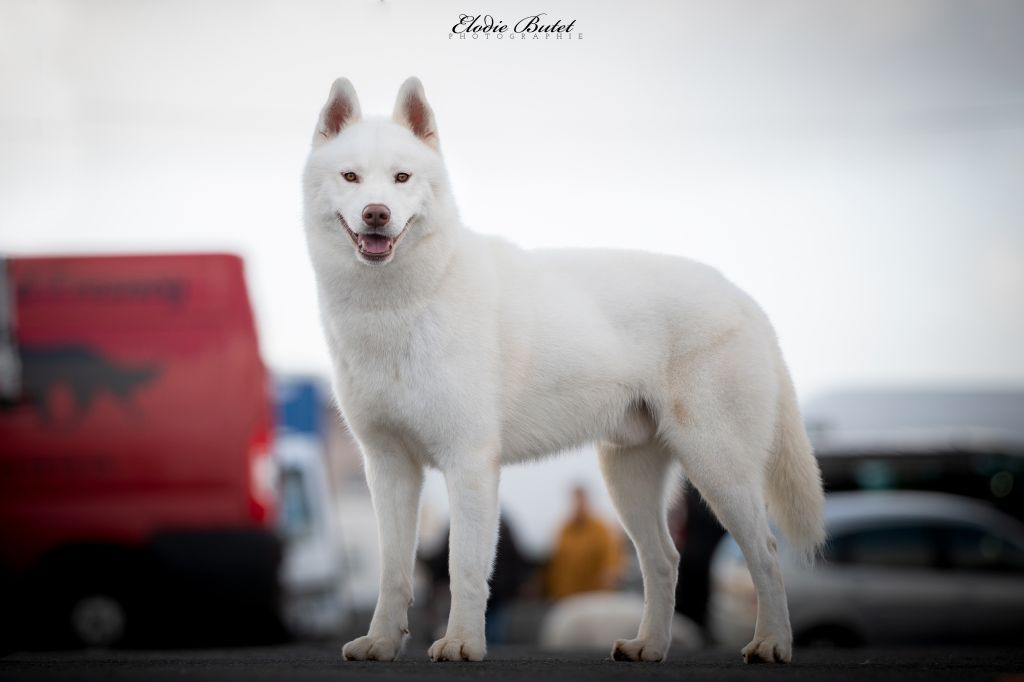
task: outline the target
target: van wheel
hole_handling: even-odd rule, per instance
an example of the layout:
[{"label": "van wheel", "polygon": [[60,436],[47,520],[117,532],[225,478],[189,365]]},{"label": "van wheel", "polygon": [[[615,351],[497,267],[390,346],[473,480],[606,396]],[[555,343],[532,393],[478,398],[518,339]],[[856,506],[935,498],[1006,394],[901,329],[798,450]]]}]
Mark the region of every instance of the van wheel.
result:
[{"label": "van wheel", "polygon": [[799,634],[795,639],[796,645],[804,647],[833,648],[854,648],[864,645],[863,638],[855,631],[848,627],[841,625],[823,625],[810,628]]},{"label": "van wheel", "polygon": [[96,647],[110,647],[122,642],[126,631],[128,616],[124,603],[115,596],[105,593],[91,593],[83,596],[73,601],[68,614],[71,633],[77,642],[85,646]]}]

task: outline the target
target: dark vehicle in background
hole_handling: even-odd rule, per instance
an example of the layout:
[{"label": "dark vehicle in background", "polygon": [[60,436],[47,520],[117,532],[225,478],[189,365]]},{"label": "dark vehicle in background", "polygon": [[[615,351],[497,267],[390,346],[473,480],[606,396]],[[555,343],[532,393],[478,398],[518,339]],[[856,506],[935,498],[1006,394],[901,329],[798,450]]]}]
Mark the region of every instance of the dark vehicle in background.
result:
[{"label": "dark vehicle in background", "polygon": [[984,501],[1024,523],[1024,391],[1000,390],[905,390],[837,392],[809,402],[805,414],[828,491],[877,490],[925,490],[950,493]]},{"label": "dark vehicle in background", "polygon": [[[863,491],[928,491],[970,498],[1024,523],[1024,390],[910,390],[888,389],[833,392],[807,403],[804,412],[828,493]],[[687,490],[685,522],[680,533],[681,567],[676,609],[706,628],[705,634],[713,638],[708,621],[708,596],[711,590],[710,562],[723,530],[695,491]]]},{"label": "dark vehicle in background", "polygon": [[134,641],[178,642],[205,636],[266,636],[278,629],[280,543],[276,529],[276,497],[271,456],[272,417],[267,372],[262,362],[240,258],[229,255],[181,255],[12,258],[5,260],[0,285],[0,511],[0,572],[4,634],[28,635],[47,644],[109,645]]},{"label": "dark vehicle in background", "polygon": [[[795,643],[843,646],[939,642],[1013,643],[1024,624],[1024,524],[978,501],[945,494],[901,491],[840,493],[829,496],[826,503],[826,525],[830,540],[818,564],[810,568],[795,560],[784,543],[780,543],[781,564],[789,598]],[[716,642],[740,647],[752,634],[756,609],[756,595],[741,552],[730,536],[720,544],[712,563],[711,623]]]}]

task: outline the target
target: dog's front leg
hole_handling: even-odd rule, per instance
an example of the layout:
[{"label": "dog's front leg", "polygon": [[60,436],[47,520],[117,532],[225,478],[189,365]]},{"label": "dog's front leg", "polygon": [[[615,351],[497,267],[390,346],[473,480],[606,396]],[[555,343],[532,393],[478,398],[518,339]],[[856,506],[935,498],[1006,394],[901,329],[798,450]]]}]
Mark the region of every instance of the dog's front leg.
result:
[{"label": "dog's front leg", "polygon": [[429,654],[434,661],[481,661],[486,655],[485,626],[485,611],[489,594],[488,581],[493,563],[498,530],[498,493],[499,467],[496,458],[489,461],[461,462],[445,471],[451,514],[449,569],[452,601],[446,635],[430,647]]},{"label": "dog's front leg", "polygon": [[413,596],[413,576],[416,546],[419,505],[423,482],[423,468],[403,451],[370,452],[365,456],[366,474],[377,519],[381,562],[380,590],[375,610],[367,635],[354,640],[343,646],[343,656],[348,660],[373,660],[390,661],[397,657],[408,634],[408,612]]}]

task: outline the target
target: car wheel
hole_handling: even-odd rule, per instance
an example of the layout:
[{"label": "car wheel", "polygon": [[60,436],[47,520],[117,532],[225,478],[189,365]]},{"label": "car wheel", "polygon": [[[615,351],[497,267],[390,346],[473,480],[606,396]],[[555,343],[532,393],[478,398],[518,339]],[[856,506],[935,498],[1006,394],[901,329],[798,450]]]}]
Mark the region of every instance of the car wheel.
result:
[{"label": "car wheel", "polygon": [[127,610],[122,600],[112,594],[102,593],[94,593],[81,596],[72,602],[68,615],[71,634],[82,645],[93,647],[111,647],[121,642],[126,632],[128,617]]}]

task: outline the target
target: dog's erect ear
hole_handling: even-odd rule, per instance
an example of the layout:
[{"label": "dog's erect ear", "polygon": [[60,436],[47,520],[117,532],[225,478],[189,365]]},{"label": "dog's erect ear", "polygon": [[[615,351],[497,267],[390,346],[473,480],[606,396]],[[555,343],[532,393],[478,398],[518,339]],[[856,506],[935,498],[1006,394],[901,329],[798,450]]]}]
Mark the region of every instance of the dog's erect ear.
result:
[{"label": "dog's erect ear", "polygon": [[420,139],[435,150],[439,150],[439,140],[434,115],[432,110],[427,102],[422,85],[419,79],[415,77],[410,77],[404,82],[399,91],[394,111],[393,118],[395,122],[408,128]]},{"label": "dog's erect ear", "polygon": [[328,99],[321,112],[313,138],[314,147],[331,139],[347,126],[361,119],[361,113],[357,95],[350,81],[345,78],[338,78],[333,84]]}]

